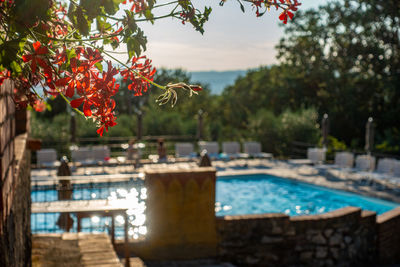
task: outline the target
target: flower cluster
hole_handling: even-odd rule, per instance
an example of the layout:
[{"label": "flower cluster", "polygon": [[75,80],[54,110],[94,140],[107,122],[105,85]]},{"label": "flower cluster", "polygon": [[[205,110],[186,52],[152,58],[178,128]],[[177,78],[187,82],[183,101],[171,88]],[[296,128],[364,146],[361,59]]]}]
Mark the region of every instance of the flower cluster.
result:
[{"label": "flower cluster", "polygon": [[[134,91],[134,96],[141,96],[143,92],[147,92],[149,86],[149,82],[152,82],[155,74],[156,70],[151,64],[151,60],[147,59],[143,56],[138,58],[134,57],[132,60],[132,64],[130,68],[121,71],[121,73],[123,80],[128,82],[128,89]],[[142,64],[141,61],[145,61]]]}]

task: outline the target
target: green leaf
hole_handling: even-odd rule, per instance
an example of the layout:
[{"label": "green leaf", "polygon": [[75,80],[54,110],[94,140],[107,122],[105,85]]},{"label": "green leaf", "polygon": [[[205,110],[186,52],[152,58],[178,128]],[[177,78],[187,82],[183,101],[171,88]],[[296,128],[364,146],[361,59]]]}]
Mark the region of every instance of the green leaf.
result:
[{"label": "green leaf", "polygon": [[102,66],[101,62],[99,62],[95,64],[96,68],[101,72],[103,71],[103,64]]},{"label": "green leaf", "polygon": [[88,20],[92,21],[95,18],[99,16],[102,12],[100,7],[101,5],[101,1],[97,0],[81,0],[80,2],[80,6],[85,10],[85,14],[87,15]]},{"label": "green leaf", "polygon": [[77,20],[76,11],[77,9],[75,5],[71,4],[70,3],[67,15],[73,25],[77,25]]},{"label": "green leaf", "polygon": [[96,23],[97,29],[101,32],[109,31],[112,28],[110,23],[106,22],[106,18],[99,16],[96,19]]},{"label": "green leaf", "polygon": [[21,73],[22,71],[22,69],[20,65],[16,61],[12,61],[10,65],[11,68],[14,73]]},{"label": "green leaf", "polygon": [[52,111],[52,107],[49,103],[45,102],[46,109],[49,111]]},{"label": "green leaf", "polygon": [[89,35],[90,26],[90,22],[86,19],[86,17],[83,12],[82,9],[78,9],[76,10],[77,20],[77,25],[76,25],[80,33],[81,33],[86,36]]},{"label": "green leaf", "polygon": [[153,25],[154,23],[154,16],[151,11],[150,9],[147,9],[144,14],[147,20],[148,18],[149,22],[150,20]]},{"label": "green leaf", "polygon": [[109,15],[113,15],[119,10],[118,5],[123,2],[119,0],[103,0],[102,3],[107,14]]}]

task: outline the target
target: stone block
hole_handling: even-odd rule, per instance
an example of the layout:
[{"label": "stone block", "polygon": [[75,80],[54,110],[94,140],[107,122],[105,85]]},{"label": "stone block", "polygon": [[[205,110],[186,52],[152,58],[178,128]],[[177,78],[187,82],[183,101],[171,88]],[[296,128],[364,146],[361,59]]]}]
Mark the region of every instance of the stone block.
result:
[{"label": "stone block", "polygon": [[281,234],[283,233],[283,229],[281,227],[275,226],[274,226],[271,231],[272,234]]},{"label": "stone block", "polygon": [[337,246],[341,244],[343,242],[343,238],[341,234],[337,233],[336,233],[330,237],[329,240],[329,245],[333,246]]},{"label": "stone block", "polygon": [[301,252],[300,255],[300,261],[304,263],[306,263],[310,262],[313,258],[313,252],[311,251],[303,251],[305,252]]},{"label": "stone block", "polygon": [[326,258],[328,254],[328,250],[327,247],[318,247],[316,248],[316,252],[315,254],[316,258],[321,259]]},{"label": "stone block", "polygon": [[8,114],[11,115],[15,114],[15,104],[12,98],[11,94],[9,94],[8,96],[7,94],[6,101],[7,99],[7,104]]},{"label": "stone block", "polygon": [[267,236],[263,236],[261,240],[261,243],[266,244],[275,243],[279,243],[284,241],[283,237],[275,237]]},{"label": "stone block", "polygon": [[344,240],[346,244],[350,244],[352,242],[352,238],[350,236],[346,236],[345,235]]},{"label": "stone block", "polygon": [[312,242],[319,245],[323,245],[327,244],[327,241],[325,237],[320,233],[311,237],[311,242]]},{"label": "stone block", "polygon": [[340,250],[337,248],[330,248],[331,256],[332,254],[333,259],[338,260],[340,256]]},{"label": "stone block", "polygon": [[11,133],[11,122],[10,120],[6,120],[0,127],[0,153],[4,153],[4,150],[9,143],[10,139],[12,139],[10,135]]},{"label": "stone block", "polygon": [[0,125],[6,120],[7,116],[7,101],[6,97],[2,96],[4,97],[0,97]]},{"label": "stone block", "polygon": [[248,265],[255,265],[259,263],[260,262],[260,258],[253,257],[251,256],[247,256],[245,259],[245,263]]},{"label": "stone block", "polygon": [[0,158],[1,164],[1,179],[4,180],[8,171],[12,166],[11,167],[13,157],[12,150],[13,143],[11,143],[4,148],[2,157]]},{"label": "stone block", "polygon": [[332,229],[326,229],[324,232],[325,237],[329,238],[333,233],[335,231]]}]

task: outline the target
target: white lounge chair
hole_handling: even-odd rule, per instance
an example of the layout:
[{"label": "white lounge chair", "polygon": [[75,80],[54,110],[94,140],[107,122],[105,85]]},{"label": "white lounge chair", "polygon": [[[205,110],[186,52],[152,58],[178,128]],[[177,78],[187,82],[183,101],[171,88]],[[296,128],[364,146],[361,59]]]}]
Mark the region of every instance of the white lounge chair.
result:
[{"label": "white lounge chair", "polygon": [[352,168],[354,163],[354,156],[352,153],[348,152],[339,152],[335,153],[335,158],[334,165],[340,168]]},{"label": "white lounge chair", "polygon": [[356,157],[355,164],[355,169],[359,171],[373,171],[375,168],[375,157],[368,155],[360,155]]},{"label": "white lounge chair", "polygon": [[391,179],[389,180],[393,183],[397,185],[400,185],[400,160],[394,160],[393,165],[393,175]]},{"label": "white lounge chair", "polygon": [[245,157],[264,158],[273,158],[273,155],[270,153],[264,153],[262,152],[261,143],[252,141],[248,142],[244,142],[243,146],[244,148],[244,155]]},{"label": "white lounge chair", "polygon": [[240,153],[240,144],[237,142],[223,142],[222,145],[222,149],[223,153],[222,157],[233,158],[238,158]]},{"label": "white lounge chair", "polygon": [[101,162],[100,163],[108,161],[110,158],[110,149],[106,146],[94,146],[91,150],[91,154],[92,154],[91,158],[97,163]]},{"label": "white lounge chair", "polygon": [[379,159],[377,166],[377,167],[376,171],[379,173],[388,174],[392,174],[393,172],[394,166],[396,161],[395,159],[387,158],[381,158],[383,159]]},{"label": "white lounge chair", "polygon": [[307,157],[313,164],[317,164],[322,163],[325,161],[326,157],[326,149],[322,148],[308,148],[307,151]]},{"label": "white lounge chair", "polygon": [[196,155],[194,151],[194,145],[191,143],[175,143],[175,155],[178,159],[179,157],[184,158],[189,158],[196,157]]},{"label": "white lounge chair", "polygon": [[381,158],[383,159],[379,159],[377,166],[376,172],[370,174],[369,178],[376,181],[380,181],[388,182],[394,184],[400,184],[400,179],[395,177],[395,170],[396,168],[396,173],[399,173],[399,169],[398,171],[399,165],[398,160],[397,160],[390,158]]},{"label": "white lounge chair", "polygon": [[200,154],[203,150],[206,150],[209,157],[213,159],[218,158],[219,156],[219,146],[217,142],[213,142],[201,141],[199,143],[198,141],[199,150]]},{"label": "white lounge chair", "polygon": [[72,150],[71,153],[71,158],[73,163],[80,163],[81,165],[85,165],[94,164],[95,162],[92,151],[89,147],[79,147],[77,148]]},{"label": "white lounge chair", "polygon": [[400,179],[400,160],[396,160],[394,163],[393,170],[393,176]]},{"label": "white lounge chair", "polygon": [[40,167],[44,167],[48,168],[60,166],[60,162],[57,159],[57,153],[55,149],[51,148],[47,149],[43,149],[39,150],[36,152],[37,158],[37,165]]}]

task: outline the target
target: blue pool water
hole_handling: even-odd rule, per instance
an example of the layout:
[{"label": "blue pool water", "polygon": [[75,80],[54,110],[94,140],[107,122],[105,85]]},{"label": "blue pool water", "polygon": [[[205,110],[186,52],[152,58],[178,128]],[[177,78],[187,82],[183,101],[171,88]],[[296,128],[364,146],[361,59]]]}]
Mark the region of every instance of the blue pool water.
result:
[{"label": "blue pool water", "polygon": [[399,204],[374,198],[366,197],[355,194],[337,190],[330,189],[268,175],[250,175],[246,176],[222,176],[217,180],[216,191],[216,212],[217,216],[230,215],[259,214],[264,213],[284,213],[292,216],[299,215],[318,214],[334,210],[348,206],[360,207],[364,210],[370,210],[381,214],[394,208],[400,206]]},{"label": "blue pool water", "polygon": [[[381,214],[400,205],[395,203],[378,199],[312,185],[268,175],[249,175],[247,176],[219,176],[216,185],[216,201],[215,210],[217,216],[271,213],[283,213],[293,216],[299,215],[318,214],[349,206],[354,206]],[[129,235],[134,238],[139,238],[147,233],[145,210],[146,189],[142,182],[132,180],[118,183],[98,183],[74,185],[72,197],[75,200],[104,199],[127,199],[132,205],[132,210],[128,210],[129,226]],[[54,232],[64,232],[56,224],[59,217],[59,213],[49,214],[32,214],[31,223],[33,233]],[[110,232],[110,218],[95,217],[82,219],[82,231],[89,232]],[[31,197],[33,202],[57,201],[57,194],[56,185],[49,187],[33,187]],[[116,236],[123,237],[123,219],[120,215],[116,220]],[[75,215],[71,214],[74,224],[72,228],[73,233],[77,230]]]}]

